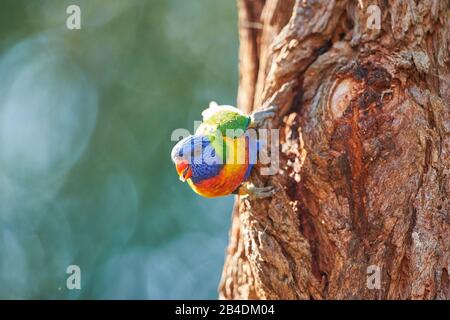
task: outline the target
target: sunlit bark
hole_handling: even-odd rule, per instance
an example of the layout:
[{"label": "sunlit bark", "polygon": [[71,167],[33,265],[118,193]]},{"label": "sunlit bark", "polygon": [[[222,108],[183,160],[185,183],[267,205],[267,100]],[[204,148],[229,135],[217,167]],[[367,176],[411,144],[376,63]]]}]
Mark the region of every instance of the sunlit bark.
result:
[{"label": "sunlit bark", "polygon": [[[275,104],[280,108],[273,125],[281,131],[280,171],[274,176],[260,176],[255,169],[251,180],[257,185],[272,184],[280,190],[275,196],[267,200],[238,199],[235,207],[228,251],[220,287],[220,297],[228,299],[450,299],[449,267],[450,257],[450,141],[449,13],[448,1],[430,0],[421,1],[271,0],[239,0],[240,50],[240,84],[238,101],[242,109],[248,111]],[[368,270],[372,265],[380,269],[380,289],[367,287]]]}]

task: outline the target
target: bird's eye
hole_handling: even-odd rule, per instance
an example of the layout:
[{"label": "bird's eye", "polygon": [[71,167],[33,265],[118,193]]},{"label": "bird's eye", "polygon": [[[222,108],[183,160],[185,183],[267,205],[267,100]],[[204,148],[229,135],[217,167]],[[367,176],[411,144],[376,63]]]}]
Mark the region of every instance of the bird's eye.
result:
[{"label": "bird's eye", "polygon": [[202,155],[202,149],[200,148],[195,148],[194,151],[194,156],[197,157]]}]

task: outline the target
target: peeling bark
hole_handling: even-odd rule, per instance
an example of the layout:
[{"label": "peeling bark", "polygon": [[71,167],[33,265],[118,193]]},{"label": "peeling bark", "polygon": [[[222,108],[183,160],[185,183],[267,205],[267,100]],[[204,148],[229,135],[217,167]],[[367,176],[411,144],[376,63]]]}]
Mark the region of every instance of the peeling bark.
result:
[{"label": "peeling bark", "polygon": [[[246,111],[275,104],[280,108],[272,126],[281,130],[280,170],[275,176],[261,176],[255,169],[251,178],[256,185],[273,184],[279,191],[274,197],[262,200],[237,199],[234,212],[229,246],[219,291],[223,299],[450,299],[450,146],[449,1],[427,0],[370,1],[290,0],[239,0],[240,48],[240,83],[238,105]],[[368,289],[368,266],[378,266],[381,271],[381,289]],[[381,13],[381,29],[371,28],[367,21],[370,15],[369,5],[378,5]]]}]

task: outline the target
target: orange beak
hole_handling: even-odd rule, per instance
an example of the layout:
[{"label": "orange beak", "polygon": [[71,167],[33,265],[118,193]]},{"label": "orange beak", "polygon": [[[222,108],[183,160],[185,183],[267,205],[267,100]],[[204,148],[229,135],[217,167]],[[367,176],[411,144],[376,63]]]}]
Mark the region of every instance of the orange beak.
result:
[{"label": "orange beak", "polygon": [[188,161],[184,160],[179,160],[181,161],[177,161],[175,165],[176,167],[177,172],[179,176],[180,180],[184,182],[192,176],[192,172],[190,167]]}]

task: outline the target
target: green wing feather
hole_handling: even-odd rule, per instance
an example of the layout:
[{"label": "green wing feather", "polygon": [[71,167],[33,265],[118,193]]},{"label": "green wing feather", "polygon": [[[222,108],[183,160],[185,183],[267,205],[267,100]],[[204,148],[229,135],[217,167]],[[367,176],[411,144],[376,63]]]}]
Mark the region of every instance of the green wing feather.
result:
[{"label": "green wing feather", "polygon": [[248,126],[250,122],[250,118],[244,114],[236,112],[228,111],[225,110],[217,112],[207,119],[201,124],[197,130],[196,134],[205,134],[216,133],[218,130],[223,136],[227,136],[227,130],[232,130],[237,133],[236,138],[244,133]]},{"label": "green wing feather", "polygon": [[[207,135],[216,151],[222,158],[225,162],[226,156],[226,143],[222,143],[222,139],[225,137],[230,138],[237,138],[243,135],[247,129],[251,121],[251,118],[238,109],[230,106],[219,106],[215,103],[211,103],[209,108],[203,112],[204,120],[196,131],[196,135]],[[234,136],[229,136],[231,132]]]}]

